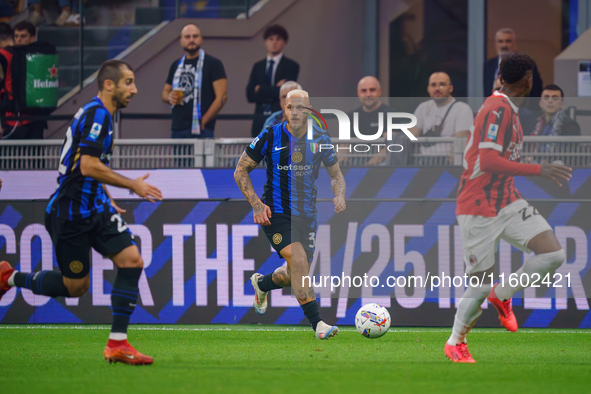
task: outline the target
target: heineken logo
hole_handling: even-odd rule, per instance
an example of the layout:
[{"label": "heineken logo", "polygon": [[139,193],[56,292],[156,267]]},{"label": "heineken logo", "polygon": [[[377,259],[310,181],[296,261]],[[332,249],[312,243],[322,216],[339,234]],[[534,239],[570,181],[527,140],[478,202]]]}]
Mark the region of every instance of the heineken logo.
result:
[{"label": "heineken logo", "polygon": [[57,77],[58,69],[54,63],[51,68],[48,69],[48,70],[50,74],[50,78],[54,78]]},{"label": "heineken logo", "polygon": [[57,88],[59,87],[59,83],[57,80],[53,81],[48,80],[34,79],[33,86],[35,88]]},{"label": "heineken logo", "polygon": [[59,69],[59,57],[55,54],[48,54],[32,53],[26,55],[26,106],[34,108],[49,108],[56,107],[57,103],[59,83],[58,77]]}]

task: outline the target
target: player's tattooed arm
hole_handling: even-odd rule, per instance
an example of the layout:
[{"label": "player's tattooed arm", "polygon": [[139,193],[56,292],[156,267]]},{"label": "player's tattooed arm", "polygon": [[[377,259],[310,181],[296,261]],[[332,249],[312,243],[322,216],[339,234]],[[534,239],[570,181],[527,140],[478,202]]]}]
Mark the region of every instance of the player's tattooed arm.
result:
[{"label": "player's tattooed arm", "polygon": [[269,220],[271,215],[270,208],[261,202],[255,191],[249,174],[258,164],[258,163],[253,160],[243,151],[238,163],[234,174],[234,178],[238,186],[242,193],[253,208],[255,223],[265,226],[270,224]]},{"label": "player's tattooed arm", "polygon": [[238,163],[234,174],[234,178],[239,188],[245,197],[254,209],[257,204],[262,204],[260,200],[256,194],[251,181],[249,174],[258,164],[253,160],[243,151]]},{"label": "player's tattooed arm", "polygon": [[339,162],[332,166],[327,168],[327,171],[331,179],[331,187],[335,196],[333,200],[335,207],[335,212],[338,213],[343,212],[346,208],[345,195],[346,189],[346,185],[344,177],[340,169]]}]

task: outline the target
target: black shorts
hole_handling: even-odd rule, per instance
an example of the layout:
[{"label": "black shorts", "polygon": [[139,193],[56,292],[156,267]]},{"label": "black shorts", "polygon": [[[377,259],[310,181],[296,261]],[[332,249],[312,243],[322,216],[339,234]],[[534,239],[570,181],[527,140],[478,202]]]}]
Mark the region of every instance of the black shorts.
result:
[{"label": "black shorts", "polygon": [[270,220],[271,225],[267,226],[263,226],[264,231],[272,246],[282,258],[280,251],[289,245],[298,242],[302,244],[307,255],[308,261],[311,262],[314,254],[317,225],[316,219],[307,219],[285,214],[273,214]]},{"label": "black shorts", "polygon": [[58,264],[63,276],[69,278],[83,278],[89,273],[90,265],[90,252],[92,248],[104,256],[111,256],[134,244],[133,237],[126,224],[119,214],[105,211],[88,218],[71,221],[58,218],[55,213],[45,214],[45,226],[52,239]]}]

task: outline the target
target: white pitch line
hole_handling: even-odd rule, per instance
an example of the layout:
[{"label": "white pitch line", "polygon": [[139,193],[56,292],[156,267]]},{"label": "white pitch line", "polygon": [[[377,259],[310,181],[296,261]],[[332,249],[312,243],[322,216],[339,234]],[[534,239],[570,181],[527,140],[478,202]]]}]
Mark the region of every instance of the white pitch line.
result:
[{"label": "white pitch line", "polygon": [[[273,328],[269,327],[265,328],[257,328],[240,326],[232,327],[223,326],[221,327],[196,327],[192,328],[186,327],[173,327],[169,326],[165,327],[152,326],[144,327],[133,327],[132,325],[131,330],[146,331],[235,331],[258,332],[306,332],[311,330],[307,327],[293,327],[285,328],[279,327]],[[49,325],[0,325],[0,330],[5,329],[30,329],[35,330],[39,329],[62,330],[109,330],[110,326],[71,326]],[[518,331],[519,333],[536,334],[542,334],[546,333],[557,334],[591,334],[591,330],[579,329],[522,329]],[[432,332],[439,333],[448,333],[450,328],[428,328],[418,329],[390,328],[389,333],[428,333]],[[498,329],[495,330],[475,328],[472,332],[477,334],[480,333],[494,333],[505,334],[506,330]],[[352,327],[343,327],[340,331],[349,332],[358,332]]]}]

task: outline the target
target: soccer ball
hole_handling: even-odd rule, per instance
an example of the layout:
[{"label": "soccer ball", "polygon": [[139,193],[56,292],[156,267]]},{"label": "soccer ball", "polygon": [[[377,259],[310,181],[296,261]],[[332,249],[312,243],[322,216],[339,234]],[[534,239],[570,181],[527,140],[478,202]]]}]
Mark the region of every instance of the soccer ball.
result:
[{"label": "soccer ball", "polygon": [[369,303],[360,308],[355,317],[355,324],[357,329],[360,334],[368,338],[373,339],[383,336],[389,329],[391,322],[390,314],[386,308],[376,303]]}]

